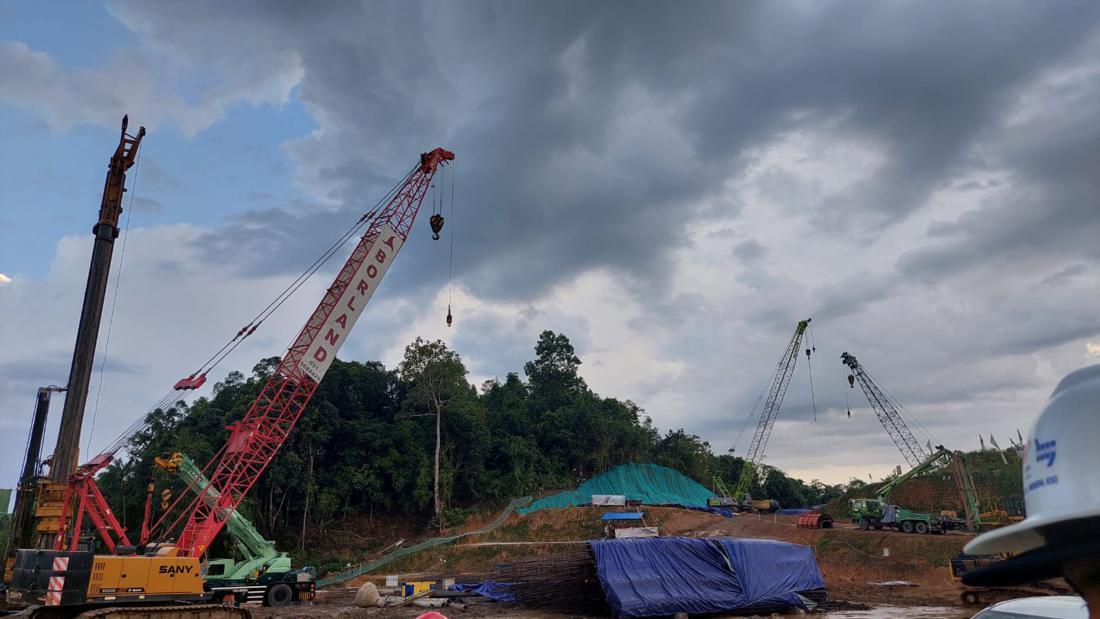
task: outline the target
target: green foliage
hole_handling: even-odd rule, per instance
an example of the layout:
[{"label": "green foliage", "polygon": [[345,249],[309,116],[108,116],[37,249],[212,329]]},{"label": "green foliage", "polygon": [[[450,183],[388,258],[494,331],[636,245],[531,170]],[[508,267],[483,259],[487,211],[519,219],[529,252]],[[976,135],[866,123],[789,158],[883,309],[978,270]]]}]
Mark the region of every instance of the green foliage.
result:
[{"label": "green foliage", "polygon": [[7,556],[8,548],[9,539],[11,535],[12,515],[8,513],[0,512],[0,556]]},{"label": "green foliage", "polygon": [[[351,516],[383,521],[399,520],[427,527],[433,516],[433,462],[437,405],[442,412],[441,499],[444,525],[458,526],[471,510],[496,506],[514,497],[575,486],[587,478],[626,462],[652,462],[673,468],[709,486],[715,474],[732,486],[744,461],[731,455],[714,456],[708,443],[680,429],[661,434],[634,402],[598,396],[577,373],[581,362],[567,336],[545,330],[535,346],[535,358],[524,365],[525,382],[516,372],[485,383],[479,391],[469,384],[461,357],[442,342],[418,339],[408,346],[397,369],[386,369],[381,363],[335,361],[286,443],[240,508],[262,533],[286,548],[297,547],[303,530],[310,539],[330,538],[329,526]],[[170,487],[176,496],[187,491],[153,464],[154,457],[182,451],[201,464],[209,461],[226,442],[229,426],[243,417],[280,360],[271,357],[257,364],[249,377],[232,371],[209,397],[151,412],[149,429],[133,437],[130,459],[116,462],[99,478],[100,486],[131,533],[139,530],[149,480],[157,480],[153,519],[159,517],[159,491]],[[819,483],[808,485],[775,470],[755,495],[778,499],[785,507],[826,502],[834,489]],[[232,550],[223,537],[214,554],[229,554]]]}]

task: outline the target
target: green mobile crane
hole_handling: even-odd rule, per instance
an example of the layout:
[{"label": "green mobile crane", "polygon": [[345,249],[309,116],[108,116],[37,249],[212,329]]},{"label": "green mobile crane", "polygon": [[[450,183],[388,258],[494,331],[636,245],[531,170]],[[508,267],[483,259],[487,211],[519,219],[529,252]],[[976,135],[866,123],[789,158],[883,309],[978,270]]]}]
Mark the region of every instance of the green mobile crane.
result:
[{"label": "green mobile crane", "polygon": [[[294,570],[289,554],[277,550],[273,541],[266,539],[245,516],[235,509],[226,520],[226,528],[243,559],[239,560],[223,558],[209,559],[203,564],[202,573],[209,589],[215,593],[215,599],[233,599],[240,602],[262,603],[271,606],[280,606],[294,600],[310,599],[314,590],[315,570],[311,566]],[[169,458],[156,458],[156,464],[167,472],[176,476],[187,488],[203,497],[204,501],[211,505],[216,503],[219,494],[213,488],[208,489],[209,481],[194,461],[185,454],[177,452]]]},{"label": "green mobile crane", "polygon": [[[757,426],[746,454],[739,478],[732,496],[745,510],[764,511],[776,511],[780,506],[773,500],[759,500],[754,502],[748,493],[754,478],[763,486],[768,470],[762,463],[766,446],[779,412],[798,358],[800,345],[811,320],[808,318],[797,323],[795,330],[780,360],[771,374],[767,395],[760,413]],[[805,351],[808,362],[814,348],[808,346]]]},{"label": "green mobile crane", "polygon": [[[978,505],[971,478],[962,454],[948,450],[942,446],[938,446],[934,453],[909,471],[884,484],[876,492],[877,498],[850,499],[850,505],[854,522],[858,523],[861,529],[881,529],[885,527],[892,528],[908,533],[938,533],[955,529],[968,529],[978,533],[981,524]],[[891,491],[908,480],[942,466],[951,467],[966,515],[965,519],[942,516],[921,512],[892,504],[889,497]]]}]

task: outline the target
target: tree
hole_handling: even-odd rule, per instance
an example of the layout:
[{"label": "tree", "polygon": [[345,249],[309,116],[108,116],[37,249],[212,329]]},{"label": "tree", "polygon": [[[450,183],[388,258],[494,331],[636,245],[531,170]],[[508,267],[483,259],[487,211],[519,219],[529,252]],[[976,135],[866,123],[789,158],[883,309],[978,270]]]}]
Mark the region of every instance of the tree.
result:
[{"label": "tree", "polygon": [[567,336],[547,330],[542,332],[535,347],[536,359],[525,364],[524,369],[535,406],[547,410],[554,410],[571,402],[587,390],[587,385],[577,373],[581,362]]},{"label": "tree", "polygon": [[712,475],[712,462],[714,458],[708,442],[702,440],[697,436],[688,434],[682,429],[670,431],[660,441],[656,447],[654,462],[678,470],[699,481],[708,481]]},{"label": "tree", "polygon": [[[615,465],[631,462],[653,462],[673,468],[708,486],[716,474],[732,487],[745,463],[731,453],[715,456],[706,442],[682,429],[660,433],[641,408],[629,400],[602,397],[590,390],[578,373],[582,362],[566,335],[545,330],[537,340],[534,358],[518,371],[484,383],[480,394],[468,383],[462,359],[442,342],[418,339],[409,345],[399,367],[388,369],[380,363],[335,360],[297,425],[239,509],[267,536],[285,548],[295,548],[299,562],[328,558],[311,555],[328,534],[328,524],[361,514],[368,523],[397,519],[434,528],[461,521],[469,508],[496,510],[506,499],[572,486]],[[249,376],[233,371],[215,386],[211,396],[153,411],[148,427],[130,439],[129,457],[115,461],[98,479],[101,489],[128,531],[139,531],[147,482],[155,478],[159,490],[170,488],[175,498],[188,489],[153,465],[153,458],[183,451],[201,465],[208,462],[228,440],[226,426],[242,419],[280,360],[274,357],[257,362]],[[753,487],[753,496],[778,499],[785,505],[824,503],[845,489],[816,482],[810,485],[774,470],[763,488]],[[210,556],[224,556],[233,546],[221,535]],[[159,503],[154,506],[154,520],[160,516]]]},{"label": "tree", "polygon": [[444,407],[465,395],[470,395],[471,389],[465,378],[467,372],[459,356],[439,340],[430,342],[418,337],[406,350],[398,371],[402,381],[406,382],[407,392],[403,407],[412,412],[429,408],[436,416],[435,433],[434,477],[433,492],[435,517],[441,532],[444,524],[440,488],[440,459],[442,447],[442,418]]}]

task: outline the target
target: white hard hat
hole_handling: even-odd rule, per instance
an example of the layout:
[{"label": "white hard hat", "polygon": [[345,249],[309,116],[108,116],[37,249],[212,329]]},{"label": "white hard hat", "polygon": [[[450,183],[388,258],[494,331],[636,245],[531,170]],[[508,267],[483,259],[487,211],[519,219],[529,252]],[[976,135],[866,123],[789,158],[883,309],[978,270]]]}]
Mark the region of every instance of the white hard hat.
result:
[{"label": "white hard hat", "polygon": [[987,555],[1003,553],[1025,553],[1046,547],[1054,529],[1100,516],[1100,364],[1071,372],[1057,385],[1046,406],[1030,429],[1023,457],[1023,486],[1027,517],[1021,522],[980,535],[965,546],[964,552],[976,555]]}]

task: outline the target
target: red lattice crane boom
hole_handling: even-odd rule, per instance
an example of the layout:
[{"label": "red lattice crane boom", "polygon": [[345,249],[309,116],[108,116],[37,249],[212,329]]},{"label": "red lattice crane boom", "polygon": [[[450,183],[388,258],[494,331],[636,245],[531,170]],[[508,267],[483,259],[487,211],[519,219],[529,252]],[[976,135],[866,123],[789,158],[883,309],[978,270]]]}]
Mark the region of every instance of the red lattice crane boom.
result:
[{"label": "red lattice crane boom", "polygon": [[372,222],[326,293],[242,420],[229,427],[230,437],[212,463],[209,488],[214,490],[219,498],[213,503],[196,496],[184,513],[188,518],[176,545],[180,555],[201,557],[282,446],[302,413],[339,349],[406,239],[439,165],[454,159],[454,153],[437,148],[421,155],[419,163],[393,197]]}]

